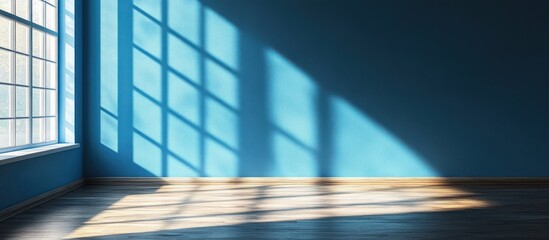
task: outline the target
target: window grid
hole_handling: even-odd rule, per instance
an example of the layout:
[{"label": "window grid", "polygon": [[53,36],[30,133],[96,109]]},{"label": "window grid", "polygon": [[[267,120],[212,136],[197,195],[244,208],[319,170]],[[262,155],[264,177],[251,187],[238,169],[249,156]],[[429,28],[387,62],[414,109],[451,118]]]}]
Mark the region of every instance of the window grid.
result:
[{"label": "window grid", "polygon": [[[6,48],[0,46],[0,50],[8,51],[13,53],[15,54],[22,55],[28,57],[32,56],[23,52],[18,52],[20,51],[13,50]],[[53,63],[57,63],[56,61],[40,57],[36,56],[33,56],[34,59],[38,59],[43,61]],[[2,16],[1,14],[0,17]]]},{"label": "window grid", "polygon": [[[1,59],[0,66],[9,66],[0,73],[3,74],[6,69],[8,74],[7,82],[1,82],[7,79],[0,78],[0,98],[2,93],[2,88],[6,89],[7,96],[0,99],[0,107],[0,153],[29,147],[49,144],[57,142],[58,123],[57,119],[58,109],[58,93],[57,89],[58,81],[58,17],[57,0],[0,0],[0,34],[10,37],[5,39],[0,39],[0,46],[6,39],[8,44],[0,47],[0,53],[7,54],[8,59]],[[18,99],[18,94],[24,96]],[[17,8],[21,5],[25,8]],[[20,37],[26,38],[21,41]],[[1,108],[6,108],[3,112]]]}]

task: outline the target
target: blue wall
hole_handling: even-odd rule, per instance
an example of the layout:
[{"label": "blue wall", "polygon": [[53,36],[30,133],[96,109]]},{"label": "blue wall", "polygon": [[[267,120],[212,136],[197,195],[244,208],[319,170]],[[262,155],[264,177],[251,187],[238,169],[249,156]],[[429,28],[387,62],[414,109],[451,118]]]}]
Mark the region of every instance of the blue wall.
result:
[{"label": "blue wall", "polygon": [[[0,166],[0,209],[6,208],[46,192],[81,179],[83,175],[83,154],[82,147],[79,148],[35,158],[7,164]],[[82,79],[82,17],[82,10],[81,1],[75,1],[74,13],[66,12],[60,16],[60,26],[64,26],[66,20],[74,19],[75,33],[73,37],[64,35],[64,29],[60,29],[60,42],[69,44],[60,48],[60,56],[64,56],[69,47],[75,47],[74,69],[72,73],[66,69],[73,69],[71,65],[62,70],[65,74],[59,74],[61,79],[60,90],[60,119],[64,119],[60,123],[60,141],[74,141],[78,143],[82,142],[82,108],[83,104]],[[65,79],[74,79],[74,84],[65,83]],[[64,8],[64,1],[59,1],[61,10]],[[60,66],[63,66],[65,61],[61,59]],[[67,104],[75,107],[66,109]],[[74,109],[75,113],[71,111],[66,112],[67,109]]]},{"label": "blue wall", "polygon": [[76,149],[58,153],[21,161],[0,166],[0,210],[29,199],[38,195],[78,180],[82,178],[82,156],[80,150]]},{"label": "blue wall", "polygon": [[227,176],[549,176],[549,111],[548,91],[549,41],[549,3],[541,1],[418,1],[396,0],[385,1],[271,0],[193,1],[187,0],[86,1],[86,79],[85,175],[90,177]]}]

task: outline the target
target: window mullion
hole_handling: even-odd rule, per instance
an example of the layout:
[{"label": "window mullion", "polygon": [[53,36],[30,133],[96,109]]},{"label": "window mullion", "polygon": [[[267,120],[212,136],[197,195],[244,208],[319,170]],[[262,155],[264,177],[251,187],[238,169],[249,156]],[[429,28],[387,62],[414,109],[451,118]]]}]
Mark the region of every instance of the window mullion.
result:
[{"label": "window mullion", "polygon": [[[46,59],[47,57],[47,52],[49,52],[45,49],[48,47],[46,43],[48,38],[48,33],[44,31],[44,37],[42,41],[43,49],[43,58]],[[42,123],[40,136],[44,137],[43,138],[42,141],[46,142],[47,141],[46,136],[46,118],[42,118],[44,119],[40,120]],[[41,72],[43,84],[43,87],[46,87],[46,68],[47,66],[46,61],[43,61],[42,64]],[[42,104],[43,116],[47,115],[46,114],[46,100],[47,90],[39,90],[43,92],[42,99]],[[43,1],[44,6],[42,9],[43,13],[42,14],[44,27],[47,28],[47,20],[46,9],[47,7],[44,0],[44,3]]]},{"label": "window mullion", "polygon": [[[15,60],[16,56],[14,52],[10,52],[10,75],[9,79],[12,84],[10,87],[10,96],[9,113],[11,120],[9,120],[8,126],[10,134],[9,139],[9,146],[13,148],[16,144],[15,137],[16,133],[15,124],[15,115],[16,101],[15,92],[16,74],[16,62]],[[16,21],[11,20],[11,31],[10,36],[11,34],[10,49],[15,50],[16,46]],[[14,1],[11,1],[12,7],[15,12],[15,6]]]},{"label": "window mullion", "polygon": [[[10,140],[10,145],[15,147],[16,143],[16,126],[15,122],[16,112],[16,108],[17,104],[16,99],[16,89],[15,85],[11,85],[10,94],[11,99],[11,103],[9,104],[10,118],[11,116],[10,125],[10,129],[11,133]],[[14,84],[16,80],[16,72],[15,53],[11,53],[11,60],[10,58],[11,64],[10,79]],[[15,39],[15,35],[11,38]]]},{"label": "window mullion", "polygon": [[[34,49],[33,42],[34,24],[30,25],[29,24],[30,29],[29,32],[30,30],[29,36],[30,34],[29,43],[29,77],[28,81],[29,87],[29,125],[28,123],[29,130],[28,128],[29,136],[29,144],[33,144],[34,133],[33,132],[33,76],[34,78],[33,69],[34,71],[33,65],[34,67],[33,60],[33,47]],[[29,19],[31,23],[33,19],[33,0],[29,0]]]},{"label": "window mullion", "polygon": [[30,6],[29,11],[29,20],[27,20],[14,14],[8,13],[1,10],[0,11],[0,16],[2,16],[6,17],[10,19],[29,26],[41,31],[46,32],[53,35],[58,36],[58,32],[52,30],[47,28],[47,27],[37,24],[32,21],[32,0],[30,0],[29,3]]}]

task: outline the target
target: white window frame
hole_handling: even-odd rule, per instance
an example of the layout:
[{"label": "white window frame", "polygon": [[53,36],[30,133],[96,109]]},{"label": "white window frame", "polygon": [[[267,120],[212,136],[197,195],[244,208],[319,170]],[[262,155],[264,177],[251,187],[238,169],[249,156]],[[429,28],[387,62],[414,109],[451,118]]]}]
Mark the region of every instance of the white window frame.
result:
[{"label": "white window frame", "polygon": [[[0,120],[11,120],[10,133],[9,135],[11,146],[0,148],[0,153],[3,153],[49,145],[58,143],[59,135],[59,108],[60,64],[60,44],[59,23],[60,7],[59,0],[28,0],[28,19],[23,18],[16,15],[16,0],[11,0],[11,4],[12,13],[4,11],[0,9],[0,16],[13,22],[11,29],[11,46],[7,48],[0,47],[0,49],[11,53],[11,66],[10,77],[12,82],[8,83],[0,82],[1,85],[11,86],[11,101],[9,109],[11,117],[2,117]],[[28,60],[27,85],[17,83],[15,79],[16,60],[15,59],[17,54],[27,56]],[[26,104],[27,106],[27,116],[23,117],[16,116],[16,91],[17,87],[28,87]],[[28,54],[16,50],[16,26],[18,23],[29,27],[27,37],[28,41],[27,50]],[[16,146],[16,119],[27,119],[27,144]],[[33,54],[33,30],[39,30],[44,34],[43,49],[42,57],[38,57]],[[37,116],[33,116],[33,89],[41,89],[43,93],[42,100],[43,115]],[[33,81],[33,59],[37,59],[42,61],[42,77],[44,82],[42,86],[34,86]],[[40,119],[43,118],[42,129],[43,141],[37,142],[33,142],[33,119]],[[42,2],[44,5],[42,19],[43,25],[33,22],[33,6],[34,2]],[[47,63],[55,64],[54,68],[56,72],[53,87],[47,86],[45,82],[46,68]],[[54,60],[47,59],[46,52],[48,47],[46,43],[47,34],[55,37],[55,45]],[[46,6],[54,7],[55,14],[54,23],[54,29],[48,28],[46,22]],[[53,91],[54,102],[51,111],[54,114],[46,116],[46,95],[48,91]],[[53,139],[48,141],[46,139],[48,128],[46,119],[52,119],[55,129],[51,131],[54,135]]]}]

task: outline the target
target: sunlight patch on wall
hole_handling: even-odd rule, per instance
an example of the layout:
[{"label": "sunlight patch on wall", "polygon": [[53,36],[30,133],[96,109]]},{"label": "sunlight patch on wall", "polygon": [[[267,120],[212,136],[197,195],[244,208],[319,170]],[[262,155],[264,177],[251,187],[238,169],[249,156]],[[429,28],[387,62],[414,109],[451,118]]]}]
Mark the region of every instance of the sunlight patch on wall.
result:
[{"label": "sunlight patch on wall", "polygon": [[206,176],[225,177],[237,176],[239,161],[238,155],[239,143],[239,107],[238,96],[239,81],[238,77],[239,67],[239,33],[237,28],[223,17],[205,6],[203,10],[204,16],[204,42],[202,58],[203,70],[203,78],[202,85],[204,100],[204,152],[204,172]]},{"label": "sunlight patch on wall", "polygon": [[168,24],[169,28],[189,41],[193,44],[197,46],[200,44],[200,11],[201,5],[199,1],[195,0],[168,0]]},{"label": "sunlight patch on wall", "polygon": [[59,61],[64,61],[64,71],[61,72],[64,76],[62,85],[64,89],[60,89],[60,104],[63,104],[59,117],[60,119],[60,126],[59,142],[68,142],[70,143],[75,142],[75,47],[75,15],[74,0],[67,0],[65,4],[64,14],[60,17],[64,17],[65,22],[64,31],[64,47],[65,55],[64,59]]},{"label": "sunlight patch on wall", "polygon": [[[239,38],[237,29],[228,21],[210,9],[203,6],[199,1],[191,0],[164,1],[133,0],[132,14],[133,32],[133,69],[132,120],[135,134],[148,141],[134,141],[133,149],[149,142],[158,147],[160,154],[155,158],[139,159],[134,149],[134,161],[155,176],[188,176],[211,175],[233,176],[237,175],[239,138],[238,65]],[[157,166],[161,166],[159,174]]]},{"label": "sunlight patch on wall", "polygon": [[[162,30],[160,25],[154,19],[142,12],[134,8],[133,13],[133,42],[134,44],[153,56],[158,59],[161,59]],[[159,1],[150,1],[153,2],[161,2]]]},{"label": "sunlight patch on wall", "polygon": [[158,21],[162,21],[162,7],[161,9],[162,0],[133,0],[134,8],[140,9],[141,10],[154,19]]},{"label": "sunlight patch on wall", "polygon": [[168,34],[168,64],[173,72],[174,71],[188,79],[188,80],[197,84],[200,84],[200,55],[197,49],[189,44],[183,40],[172,34]]},{"label": "sunlight patch on wall", "polygon": [[206,76],[206,89],[213,95],[219,99],[233,108],[238,109],[239,103],[239,92],[238,88],[239,84],[236,74],[225,68],[213,61],[207,58],[205,65]]},{"label": "sunlight patch on wall", "polygon": [[273,145],[275,164],[270,170],[271,176],[284,177],[314,177],[318,175],[318,163],[315,157],[314,151],[305,147],[301,146],[286,136],[276,131],[273,134]]},{"label": "sunlight patch on wall", "polygon": [[272,135],[272,146],[274,165],[272,171],[273,176],[316,176],[318,169],[316,154],[317,144],[318,140],[317,127],[317,95],[318,89],[313,79],[296,66],[281,55],[273,50],[266,50],[268,89],[268,94],[270,114],[270,118],[273,126]]},{"label": "sunlight patch on wall", "polygon": [[[175,162],[179,162],[194,169],[200,168],[200,134],[197,129],[188,125],[176,116],[170,114],[168,115],[167,138],[167,146],[168,150],[175,160],[174,165],[178,166]],[[176,170],[167,168],[171,171],[175,171]]]},{"label": "sunlight patch on wall", "polygon": [[318,135],[317,132],[317,115],[316,106],[318,89],[313,79],[295,65],[273,50],[266,50],[267,68],[267,73],[269,94],[269,98],[271,113],[271,119],[274,125],[291,135],[309,147],[316,148]]},{"label": "sunlight patch on wall", "polygon": [[218,102],[210,98],[206,100],[206,131],[210,134],[219,139],[224,143],[228,145],[232,148],[238,149],[238,115]]},{"label": "sunlight patch on wall", "polygon": [[114,151],[117,151],[118,144],[117,139],[118,123],[117,119],[113,116],[109,115],[106,111],[101,111],[100,116],[100,126],[101,130],[100,139],[101,144],[102,144],[107,147]]},{"label": "sunlight patch on wall", "polygon": [[375,177],[410,176],[436,176],[436,174],[419,155],[412,150],[397,138],[361,111],[340,97],[332,97],[330,100],[334,125],[332,128],[333,143],[331,171],[337,176],[354,176],[358,177],[363,176]]},{"label": "sunlight patch on wall", "polygon": [[118,35],[118,6],[117,1],[103,0],[101,2],[100,41],[100,92],[100,106],[114,115],[118,115]]},{"label": "sunlight patch on wall", "polygon": [[162,159],[162,152],[158,144],[154,142],[150,139],[142,134],[134,132],[132,137],[133,145],[133,162],[149,172],[155,176],[162,176],[162,162],[158,160]]},{"label": "sunlight patch on wall", "polygon": [[162,97],[162,87],[161,83],[162,79],[161,66],[159,62],[146,54],[139,50],[134,48],[133,51],[133,60],[134,64],[133,71],[133,85],[137,88],[142,91],[155,100],[160,101]]},{"label": "sunlight patch on wall", "polygon": [[239,58],[238,49],[239,38],[238,29],[231,23],[214,11],[207,8],[205,10],[205,40],[206,38],[205,47],[206,51],[210,54],[217,60],[224,64],[229,68],[234,69],[238,69],[238,62]]},{"label": "sunlight patch on wall", "polygon": [[[118,142],[118,130],[117,125],[112,121],[118,121],[118,32],[118,5],[117,1],[105,0],[101,0],[100,5],[100,94],[100,104],[101,108],[100,134],[101,144],[115,152],[118,152],[119,143]],[[106,116],[111,117],[108,121]]]},{"label": "sunlight patch on wall", "polygon": [[[73,143],[76,141],[75,138],[75,100],[70,98],[71,97],[65,97],[64,101],[65,101],[64,107],[65,115],[63,119],[64,119],[64,132],[62,133],[63,137],[59,139],[60,142]],[[107,146],[112,149],[116,149],[116,146],[112,145],[114,146]]]},{"label": "sunlight patch on wall", "polygon": [[170,154],[168,154],[167,161],[167,175],[171,177],[200,177],[199,172],[199,167],[190,165],[189,164],[188,162],[174,155]]},{"label": "sunlight patch on wall", "polygon": [[225,146],[222,145],[215,141],[210,138],[206,138],[206,154],[205,158],[206,164],[205,170],[206,176],[225,177],[232,177],[238,175],[238,158],[234,152]]},{"label": "sunlight patch on wall", "polygon": [[200,125],[200,108],[199,110],[200,102],[200,93],[196,86],[192,85],[187,81],[173,73],[169,72],[168,75],[168,85],[167,89],[168,93],[168,106],[171,111],[181,117],[190,122],[196,126]]},{"label": "sunlight patch on wall", "polygon": [[[156,102],[145,95],[135,90],[134,89],[133,96],[133,118],[133,127],[152,140],[158,144],[162,144],[162,121],[161,106]],[[134,145],[133,148],[139,148],[139,145]]]},{"label": "sunlight patch on wall", "polygon": [[132,41],[133,45],[132,52],[132,81],[130,81],[132,90],[131,99],[131,120],[133,128],[132,137],[132,161],[153,176],[162,176],[166,168],[166,160],[163,154],[165,142],[163,136],[164,123],[163,118],[163,96],[165,93],[163,87],[163,71],[162,46],[163,42],[162,25],[162,1],[138,0],[132,0],[134,6],[131,8],[132,18]]}]

